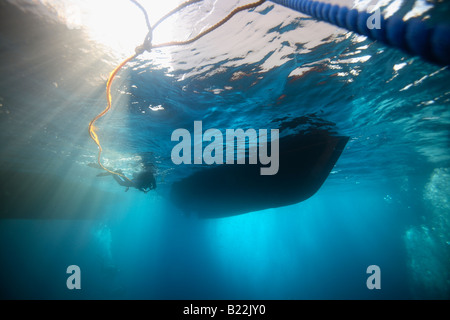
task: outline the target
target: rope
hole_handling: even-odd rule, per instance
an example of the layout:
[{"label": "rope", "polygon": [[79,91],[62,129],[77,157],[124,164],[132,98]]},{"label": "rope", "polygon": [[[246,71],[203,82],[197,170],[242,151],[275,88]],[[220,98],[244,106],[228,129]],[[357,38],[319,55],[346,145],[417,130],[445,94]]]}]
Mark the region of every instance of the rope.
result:
[{"label": "rope", "polygon": [[107,94],[107,105],[105,109],[99,114],[90,121],[89,126],[89,133],[91,137],[97,145],[99,149],[98,154],[97,161],[101,168],[106,171],[112,174],[120,176],[129,181],[132,182],[131,179],[120,173],[110,170],[103,165],[101,161],[101,155],[103,150],[100,143],[98,136],[95,130],[96,128],[94,125],[97,120],[105,115],[111,108],[112,102],[111,95],[110,90],[111,92],[111,85],[114,78],[118,71],[127,63],[133,59],[138,55],[134,54],[126,59],[115,68],[111,73],[108,79],[106,92]]},{"label": "rope", "polygon": [[241,6],[236,8],[232,11],[224,18],[220,21],[206,30],[202,32],[196,36],[188,40],[182,41],[176,41],[153,45],[153,48],[160,48],[164,47],[173,46],[186,45],[196,41],[224,24],[229,20],[236,14],[241,11],[251,9],[256,7],[264,3],[265,1],[266,0],[261,0],[256,2]]},{"label": "rope", "polygon": [[419,56],[424,59],[435,64],[445,66],[450,65],[450,25],[441,24],[433,27],[428,27],[426,23],[417,18],[415,18],[404,21],[397,15],[384,19],[380,14],[380,29],[375,28],[369,29],[366,24],[372,14],[365,12],[360,12],[355,9],[351,9],[317,1],[305,0],[270,0],[273,2],[313,17],[318,20],[327,22],[337,26],[368,37],[373,40],[377,40],[389,46],[397,48],[402,50],[409,54]]},{"label": "rope", "polygon": [[168,13],[156,22],[153,28],[151,26],[149,22],[148,15],[144,7],[135,0],[130,0],[143,12],[146,22],[148,30],[149,30],[142,45],[135,48],[135,54],[127,58],[116,67],[110,74],[108,79],[106,88],[107,104],[105,109],[91,120],[88,127],[90,136],[97,145],[99,152],[98,150],[97,162],[102,169],[110,173],[121,177],[131,182],[133,181],[123,174],[109,169],[104,166],[101,161],[102,149],[98,136],[96,132],[95,122],[106,114],[110,110],[112,105],[111,90],[111,86],[114,79],[119,70],[130,61],[146,51],[149,51],[153,48],[159,48],[171,46],[187,45],[201,38],[221,26],[229,20],[236,14],[241,11],[250,9],[259,6],[266,1],[262,0],[242,6],[236,8],[220,21],[206,30],[194,37],[185,41],[176,41],[164,43],[157,45],[152,45],[152,32],[160,23],[172,15],[186,7],[192,4],[202,1],[203,0],[190,0],[183,3]]},{"label": "rope", "polygon": [[133,3],[143,12],[145,19],[146,24],[149,31],[153,30],[152,29],[147,12],[145,9],[138,1],[134,0],[129,0]]},{"label": "rope", "polygon": [[177,7],[159,19],[155,24],[153,28],[155,28],[162,22],[169,17],[175,13],[192,4],[203,1],[201,0],[189,0],[191,1],[187,1],[181,4]]}]

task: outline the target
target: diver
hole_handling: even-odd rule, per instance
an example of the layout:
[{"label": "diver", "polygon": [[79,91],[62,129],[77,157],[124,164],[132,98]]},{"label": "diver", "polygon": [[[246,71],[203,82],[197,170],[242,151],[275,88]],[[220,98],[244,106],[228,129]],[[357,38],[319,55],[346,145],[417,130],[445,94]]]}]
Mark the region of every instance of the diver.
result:
[{"label": "diver", "polygon": [[[104,172],[97,174],[97,177],[101,177],[108,176],[112,175],[115,181],[120,185],[126,187],[125,193],[129,190],[130,186],[131,187],[135,188],[145,193],[149,192],[151,190],[156,189],[156,180],[154,174],[155,171],[153,165],[144,165],[144,169],[139,172],[134,174],[132,179],[126,178],[121,170],[116,170],[116,174],[112,173],[112,169],[108,172]],[[101,166],[95,163],[89,163],[88,166],[98,169],[104,170]]]},{"label": "diver", "polygon": [[[133,179],[130,180],[118,175],[113,175],[113,177],[118,184],[122,186],[126,187],[125,193],[129,190],[130,187],[133,187],[145,193],[149,192],[151,190],[156,189],[156,180],[154,176],[152,168],[145,167],[143,171],[133,175]],[[117,170],[118,173],[123,174],[122,170]]]}]

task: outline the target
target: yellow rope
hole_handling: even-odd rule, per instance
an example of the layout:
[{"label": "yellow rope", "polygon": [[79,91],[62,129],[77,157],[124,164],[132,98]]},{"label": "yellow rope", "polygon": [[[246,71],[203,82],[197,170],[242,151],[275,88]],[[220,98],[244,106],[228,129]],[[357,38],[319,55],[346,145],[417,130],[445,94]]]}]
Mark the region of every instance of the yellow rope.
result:
[{"label": "yellow rope", "polygon": [[131,179],[122,174],[108,169],[102,164],[101,160],[102,148],[97,134],[95,130],[96,128],[94,125],[96,121],[107,113],[111,108],[112,103],[111,92],[110,94],[112,82],[114,78],[117,73],[124,65],[137,56],[137,54],[134,54],[126,59],[115,68],[110,74],[107,83],[106,91],[107,95],[107,105],[105,109],[99,114],[90,121],[89,126],[89,133],[91,137],[97,145],[99,149],[98,154],[97,161],[101,168],[108,172],[122,177],[126,179],[131,182]]}]

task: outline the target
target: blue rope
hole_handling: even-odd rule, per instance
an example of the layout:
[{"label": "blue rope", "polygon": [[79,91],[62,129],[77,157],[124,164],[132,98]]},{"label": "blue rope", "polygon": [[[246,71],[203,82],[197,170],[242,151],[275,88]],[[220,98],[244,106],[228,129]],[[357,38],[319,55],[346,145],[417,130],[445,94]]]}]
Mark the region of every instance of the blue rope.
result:
[{"label": "blue rope", "polygon": [[380,29],[373,28],[369,29],[367,26],[367,22],[371,14],[366,12],[360,12],[355,9],[351,9],[317,1],[305,0],[270,0],[273,2],[313,17],[318,20],[324,21],[348,30],[368,37],[373,40],[377,40],[389,46],[398,48],[410,54],[419,56],[428,61],[443,66],[450,65],[450,25],[441,24],[433,27],[429,27],[417,17],[403,22],[401,17],[395,15],[385,19],[380,14]]}]

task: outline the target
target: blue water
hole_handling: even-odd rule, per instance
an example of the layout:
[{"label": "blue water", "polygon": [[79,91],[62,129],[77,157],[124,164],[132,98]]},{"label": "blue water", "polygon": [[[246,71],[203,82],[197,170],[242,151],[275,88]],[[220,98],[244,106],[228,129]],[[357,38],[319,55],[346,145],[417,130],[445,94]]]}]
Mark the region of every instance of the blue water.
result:
[{"label": "blue water", "polygon": [[[70,29],[40,12],[41,7],[19,2],[25,13],[3,0],[1,9],[20,18],[1,21],[0,54],[0,163],[2,170],[37,176],[34,189],[39,196],[41,176],[52,176],[61,185],[49,200],[37,207],[34,192],[23,192],[24,211],[36,215],[37,219],[0,219],[0,295],[2,299],[425,299],[450,297],[450,187],[449,123],[450,75],[448,70],[335,28],[317,22],[269,2],[247,14],[243,13],[207,37],[185,47],[156,50],[139,57],[121,71],[113,86],[113,110],[98,122],[99,135],[105,150],[102,161],[131,175],[145,162],[155,163],[158,189],[147,194],[131,189],[127,192],[110,177],[96,177],[99,171],[87,165],[96,161],[97,148],[88,135],[87,124],[105,107],[105,78],[123,57],[89,39],[83,29]],[[193,168],[175,166],[170,159],[172,131],[178,128],[192,129],[194,120],[202,120],[205,128],[274,128],[303,117],[327,124],[338,134],[350,137],[349,143],[322,188],[310,199],[294,205],[220,219],[203,220],[185,216],[166,197],[171,183],[191,173]],[[81,272],[81,290],[69,290],[66,285],[68,265],[79,265]],[[366,268],[376,264],[381,270],[381,289],[368,290]],[[431,24],[449,13],[445,4],[427,10]],[[8,198],[8,186],[2,186],[2,199]],[[398,10],[406,14],[411,8],[407,3]],[[13,212],[19,203],[7,206]]]}]

